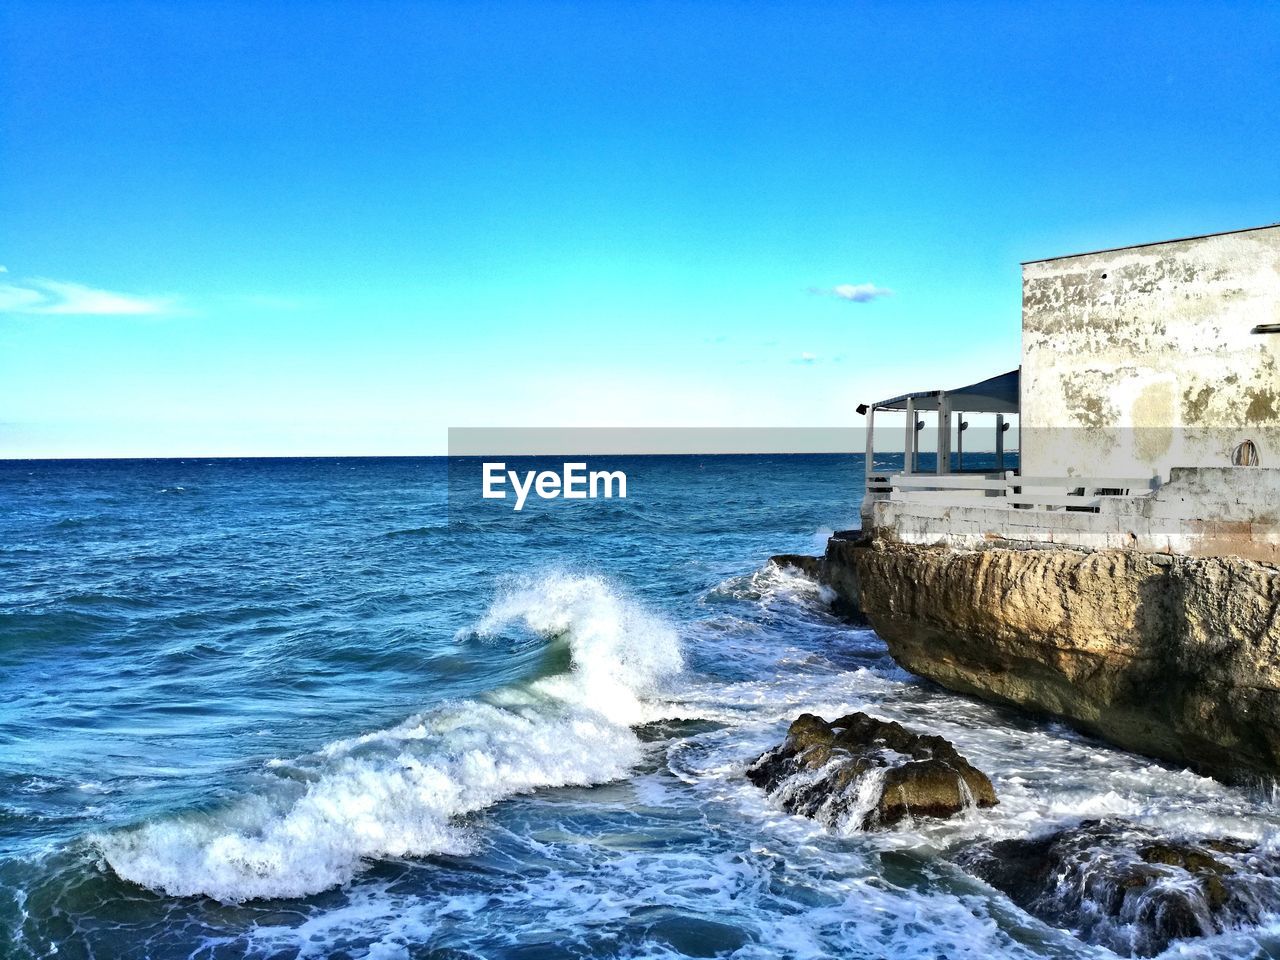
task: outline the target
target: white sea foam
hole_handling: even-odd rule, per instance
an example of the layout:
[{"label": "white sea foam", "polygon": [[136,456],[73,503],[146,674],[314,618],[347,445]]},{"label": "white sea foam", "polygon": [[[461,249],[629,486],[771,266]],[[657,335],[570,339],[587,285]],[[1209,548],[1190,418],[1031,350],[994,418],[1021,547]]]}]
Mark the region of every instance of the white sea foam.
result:
[{"label": "white sea foam", "polygon": [[[784,817],[776,826],[795,829],[791,837],[777,831],[769,838],[781,851],[753,840],[756,825],[747,822],[719,824],[733,841],[679,850],[595,850],[589,865],[567,861],[551,871],[533,871],[492,892],[464,898],[399,893],[384,885],[354,888],[349,902],[296,926],[256,927],[244,949],[248,956],[276,956],[293,948],[303,958],[325,957],[337,952],[368,960],[408,959],[430,936],[481,915],[487,919],[467,929],[471,938],[494,938],[499,956],[506,945],[562,943],[573,937],[586,954],[596,945],[601,955],[655,958],[714,954],[748,960],[782,957],[813,960],[835,956],[953,957],[980,960],[993,956],[1036,957],[1115,956],[1104,951],[1036,951],[1014,941],[993,919],[987,905],[978,898],[907,889],[874,877],[865,853],[855,847],[815,846],[811,840],[822,831],[810,821]],[[647,914],[659,921],[641,943],[626,944],[625,931],[632,918]],[[478,952],[489,952],[456,929],[450,936]],[[679,939],[663,936],[662,916],[680,918],[668,931]],[[805,882],[810,875],[821,875],[821,885]],[[781,872],[792,879],[779,886]]]},{"label": "white sea foam", "polygon": [[598,577],[558,575],[510,583],[475,630],[483,635],[518,626],[567,645],[572,669],[477,701],[458,702],[411,719],[397,727],[333,743],[309,757],[276,766],[263,791],[211,812],[181,814],[94,838],[108,863],[120,877],[172,895],[205,895],[224,901],[303,896],[343,883],[371,859],[466,851],[469,839],[457,819],[506,797],[544,787],[593,784],[624,777],[640,757],[640,743],[629,727],[650,717],[649,702],[683,666],[676,633],[660,618],[645,612]]},{"label": "white sea foam", "polygon": [[809,577],[794,567],[780,565],[770,562],[749,574],[729,579],[714,589],[712,593],[720,593],[737,599],[755,602],[764,611],[771,611],[783,604],[795,604],[807,607],[811,605],[827,606],[835,599],[835,593],[828,587]]},{"label": "white sea foam", "polygon": [[492,635],[516,623],[543,636],[568,636],[573,667],[570,672],[541,679],[533,684],[533,691],[589,709],[617,723],[631,725],[655,718],[646,703],[659,694],[662,684],[684,667],[681,649],[673,630],[665,621],[623,597],[600,577],[559,574],[541,578],[518,580],[502,593],[474,629],[481,636]]}]

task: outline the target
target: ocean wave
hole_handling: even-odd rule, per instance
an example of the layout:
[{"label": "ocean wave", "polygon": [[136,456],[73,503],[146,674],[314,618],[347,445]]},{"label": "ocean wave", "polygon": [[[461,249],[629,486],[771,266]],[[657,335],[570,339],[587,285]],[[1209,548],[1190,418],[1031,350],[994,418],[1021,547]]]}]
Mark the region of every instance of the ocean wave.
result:
[{"label": "ocean wave", "polygon": [[659,694],[684,665],[676,632],[662,619],[627,599],[601,577],[560,574],[510,581],[472,632],[483,637],[511,630],[530,630],[564,649],[568,668],[473,699],[446,705],[391,728],[332,743],[315,754],[269,767],[262,791],[211,811],[183,813],[92,838],[107,863],[120,878],[175,896],[204,895],[225,902],[305,896],[347,882],[371,860],[468,851],[473,843],[460,819],[509,796],[545,787],[595,784],[624,777],[639,760],[642,746],[630,727],[660,715]]},{"label": "ocean wave", "polygon": [[20,662],[27,662],[32,656],[45,651],[65,649],[90,642],[113,624],[113,613],[100,607],[93,609],[55,609],[47,611],[28,611],[0,612],[0,656],[13,656]]},{"label": "ocean wave", "polygon": [[414,527],[388,530],[376,535],[381,539],[401,539],[434,538],[450,535],[481,533],[505,533],[510,532],[492,518],[467,519],[459,516],[453,516],[445,522]]},{"label": "ocean wave", "polygon": [[449,524],[439,524],[435,525],[391,530],[380,534],[381,537],[390,539],[399,538],[434,537],[450,532]]},{"label": "ocean wave", "polygon": [[765,611],[788,605],[827,611],[835,597],[834,591],[791,566],[783,566],[771,561],[748,574],[729,578],[714,587],[704,595],[704,601],[728,600],[753,602]]},{"label": "ocean wave", "polygon": [[66,517],[51,524],[49,529],[56,530],[72,530],[90,526],[101,521],[104,518],[98,517]]}]

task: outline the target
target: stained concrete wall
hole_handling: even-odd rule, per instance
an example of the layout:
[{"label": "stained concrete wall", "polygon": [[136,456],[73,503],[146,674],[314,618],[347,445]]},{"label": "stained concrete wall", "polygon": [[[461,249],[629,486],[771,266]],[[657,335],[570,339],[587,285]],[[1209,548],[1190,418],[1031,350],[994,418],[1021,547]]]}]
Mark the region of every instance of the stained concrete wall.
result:
[{"label": "stained concrete wall", "polygon": [[1022,461],[1025,476],[1167,476],[1173,466],[1228,466],[1234,445],[1247,438],[1259,445],[1262,466],[1280,467],[1280,336],[1250,333],[1256,324],[1280,323],[1280,225],[1239,232],[1023,264]]}]

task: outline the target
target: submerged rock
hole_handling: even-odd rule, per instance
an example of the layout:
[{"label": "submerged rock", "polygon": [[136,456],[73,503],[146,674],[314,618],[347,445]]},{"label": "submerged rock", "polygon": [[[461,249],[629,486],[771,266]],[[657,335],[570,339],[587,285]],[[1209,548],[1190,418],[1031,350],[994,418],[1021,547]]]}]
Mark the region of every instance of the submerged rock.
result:
[{"label": "submerged rock", "polygon": [[1036,838],[984,842],[961,853],[956,859],[964,868],[999,889],[1022,908],[1050,924],[1070,928],[1082,939],[1130,956],[1152,956],[1167,949],[1174,941],[1206,936],[1258,923],[1263,915],[1280,909],[1280,861],[1239,841],[1218,839],[1176,840],[1161,837],[1146,828],[1123,820],[1092,821]]},{"label": "submerged rock", "polygon": [[812,714],[803,714],[791,724],[785,743],[761,755],[747,770],[747,778],[780,802],[785,810],[820,820],[830,826],[847,824],[863,830],[892,824],[908,816],[948,817],[970,806],[991,807],[998,802],[989,778],[966,761],[944,737],[918,735],[894,722],[875,719],[863,713],[854,713],[829,723]]}]

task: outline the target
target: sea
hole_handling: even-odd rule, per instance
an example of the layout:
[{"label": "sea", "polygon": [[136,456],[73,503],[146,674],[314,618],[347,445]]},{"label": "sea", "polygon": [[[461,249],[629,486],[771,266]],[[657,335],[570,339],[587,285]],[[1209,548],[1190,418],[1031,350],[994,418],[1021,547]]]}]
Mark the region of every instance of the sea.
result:
[{"label": "sea", "polygon": [[[194,459],[0,462],[0,956],[7,958],[449,958],[1026,958],[1124,955],[1036,919],[953,863],[953,852],[980,839],[1025,837],[1092,818],[1120,817],[1162,830],[1273,843],[1280,820],[1274,797],[1259,787],[1230,785],[1110,747],[1059,724],[950,693],[897,667],[874,632],[838,617],[824,588],[768,561],[774,553],[819,553],[832,531],[857,527],[864,479],[861,455],[612,457],[629,479],[626,499],[484,501],[472,474],[444,458]],[[743,774],[802,711],[831,719],[858,709],[949,740],[993,781],[1001,803],[945,821],[910,820],[869,833],[788,815]],[[1280,918],[1171,946],[1176,957],[1280,956]]]}]

